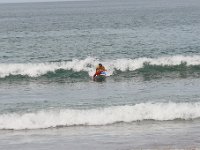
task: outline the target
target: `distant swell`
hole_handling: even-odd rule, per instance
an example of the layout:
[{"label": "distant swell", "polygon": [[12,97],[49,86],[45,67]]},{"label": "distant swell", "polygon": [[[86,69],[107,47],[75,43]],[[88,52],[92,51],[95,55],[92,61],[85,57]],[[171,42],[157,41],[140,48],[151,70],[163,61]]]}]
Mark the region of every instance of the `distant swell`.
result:
[{"label": "distant swell", "polygon": [[79,78],[92,76],[95,71],[95,68],[99,62],[102,62],[108,70],[108,76],[114,75],[125,72],[134,72],[138,74],[144,73],[146,74],[168,72],[166,73],[176,71],[181,72],[185,72],[191,74],[200,72],[200,55],[190,56],[183,56],[179,55],[177,56],[173,56],[154,58],[147,58],[127,59],[105,60],[101,61],[95,58],[88,57],[88,58],[82,60],[74,59],[72,61],[54,62],[36,63],[32,63],[0,64],[0,77],[1,79],[9,77],[27,77],[32,78],[44,76],[51,78],[52,77],[64,77]]},{"label": "distant swell", "polygon": [[66,126],[83,125],[87,126],[94,125],[104,125],[113,124],[119,122],[124,122],[128,123],[136,121],[149,120],[155,120],[164,121],[169,120],[182,119],[186,120],[198,118],[200,117],[200,103],[143,103],[130,106],[116,106],[105,108],[101,108],[85,110],[66,109],[58,110],[42,110],[38,112],[19,114],[15,113],[5,114],[0,114],[0,129],[12,129],[16,130],[25,129],[41,129],[45,128]]}]

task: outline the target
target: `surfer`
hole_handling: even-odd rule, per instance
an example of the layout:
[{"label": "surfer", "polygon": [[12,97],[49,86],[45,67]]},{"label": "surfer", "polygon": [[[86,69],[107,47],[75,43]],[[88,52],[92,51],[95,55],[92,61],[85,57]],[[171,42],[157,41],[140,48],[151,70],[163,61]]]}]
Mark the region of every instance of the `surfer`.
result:
[{"label": "surfer", "polygon": [[105,75],[106,68],[105,70],[105,68],[101,63],[97,66],[95,74],[93,75],[93,79],[97,76],[103,74],[101,75]]}]

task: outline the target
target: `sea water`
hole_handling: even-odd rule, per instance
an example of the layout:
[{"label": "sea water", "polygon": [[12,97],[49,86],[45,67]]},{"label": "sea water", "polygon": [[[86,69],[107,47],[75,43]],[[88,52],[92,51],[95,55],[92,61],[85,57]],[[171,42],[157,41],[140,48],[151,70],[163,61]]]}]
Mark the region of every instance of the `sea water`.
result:
[{"label": "sea water", "polygon": [[[36,3],[0,4],[0,149],[30,150],[37,149],[45,150],[56,149],[90,150],[97,149],[177,149],[191,149],[200,147],[200,119],[200,29],[200,2],[196,0],[169,0],[165,1],[159,0],[113,0],[99,1],[87,1]],[[98,83],[93,81],[92,77],[99,62],[107,69],[107,77],[106,82]]]}]

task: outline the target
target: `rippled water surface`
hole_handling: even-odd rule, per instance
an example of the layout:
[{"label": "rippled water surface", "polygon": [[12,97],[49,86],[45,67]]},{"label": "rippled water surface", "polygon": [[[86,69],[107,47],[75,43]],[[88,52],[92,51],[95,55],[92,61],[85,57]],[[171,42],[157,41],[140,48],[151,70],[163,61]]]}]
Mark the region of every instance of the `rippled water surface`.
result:
[{"label": "rippled water surface", "polygon": [[[165,149],[186,149],[199,148],[200,86],[200,36],[200,2],[196,0],[170,0],[166,1],[156,0],[129,0],[123,1],[116,0],[94,1],[38,3],[0,4],[0,149],[75,149]],[[100,61],[107,69],[107,77],[106,82],[99,83],[91,80],[96,66]]]}]

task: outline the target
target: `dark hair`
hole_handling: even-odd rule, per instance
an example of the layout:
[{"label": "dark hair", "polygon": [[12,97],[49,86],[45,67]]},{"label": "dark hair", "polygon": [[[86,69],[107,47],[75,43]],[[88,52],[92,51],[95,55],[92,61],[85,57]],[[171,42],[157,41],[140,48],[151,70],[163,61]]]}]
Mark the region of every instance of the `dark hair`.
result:
[{"label": "dark hair", "polygon": [[100,64],[99,62],[99,66],[102,66],[101,62]]}]

